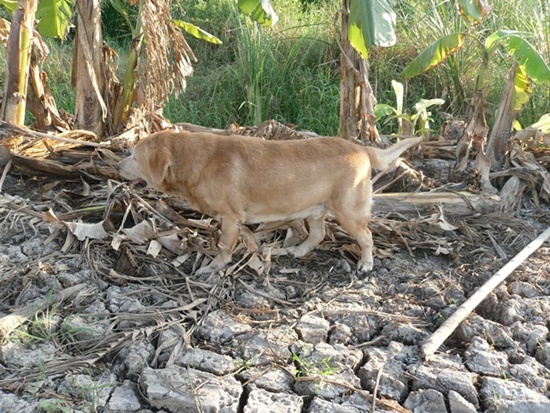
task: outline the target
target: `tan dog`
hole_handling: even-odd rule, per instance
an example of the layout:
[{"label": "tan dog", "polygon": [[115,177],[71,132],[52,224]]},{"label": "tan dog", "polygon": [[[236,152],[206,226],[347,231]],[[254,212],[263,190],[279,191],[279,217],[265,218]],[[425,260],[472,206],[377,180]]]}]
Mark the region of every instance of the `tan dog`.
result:
[{"label": "tan dog", "polygon": [[198,271],[204,273],[219,270],[231,261],[232,251],[238,240],[240,224],[305,218],[309,225],[309,236],[301,245],[284,249],[283,253],[303,257],[319,244],[325,236],[324,218],[330,211],[348,233],[356,238],[361,248],[361,256],[358,265],[360,271],[370,271],[373,266],[373,240],[368,225],[371,215],[372,197],[371,168],[384,169],[407,149],[421,142],[421,138],[407,139],[385,150],[362,146],[340,138],[325,137],[304,140],[272,141],[251,137],[217,135],[209,133],[180,133],[166,131],[151,135],[138,143],[132,155],[119,163],[119,172],[126,180],[144,179],[151,188],[186,199],[191,208],[214,217],[221,222],[221,234],[219,240],[219,252],[210,264]]}]

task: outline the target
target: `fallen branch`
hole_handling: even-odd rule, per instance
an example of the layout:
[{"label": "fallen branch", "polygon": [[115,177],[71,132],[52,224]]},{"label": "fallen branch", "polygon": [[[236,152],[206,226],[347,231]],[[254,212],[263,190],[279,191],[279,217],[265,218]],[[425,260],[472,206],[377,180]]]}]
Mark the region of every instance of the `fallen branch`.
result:
[{"label": "fallen branch", "polygon": [[90,285],[87,283],[80,283],[62,290],[58,293],[50,297],[38,300],[32,304],[15,310],[10,314],[0,318],[0,339],[6,340],[12,332],[25,323],[39,312],[48,307],[62,302],[77,294]]},{"label": "fallen branch", "polygon": [[376,412],[376,399],[380,382],[384,366],[383,367],[379,369],[376,377],[375,386],[374,386],[372,399],[371,412],[374,413]]},{"label": "fallen branch", "polygon": [[460,192],[427,192],[405,193],[386,193],[373,195],[374,203],[374,211],[377,213],[396,213],[414,217],[430,215],[438,211],[439,205],[441,205],[445,211],[447,216],[460,217],[465,217],[488,212],[494,212],[500,210],[501,206],[501,201],[499,196],[495,195],[486,195],[476,194],[469,192],[464,191]]},{"label": "fallen branch", "polygon": [[550,239],[550,228],[548,228],[496,273],[469,298],[425,341],[421,348],[421,354],[424,360],[428,360],[443,343],[455,330],[464,319],[503,281],[524,261],[543,244],[546,240]]},{"label": "fallen branch", "polygon": [[39,176],[43,175],[70,180],[78,180],[91,176],[97,179],[101,177],[107,179],[122,180],[115,167],[111,165],[104,165],[89,160],[75,165],[67,165],[61,162],[46,159],[30,157],[12,154],[8,158],[4,150],[0,150],[0,166],[5,165],[10,161],[12,162],[12,168],[16,171],[31,176]]},{"label": "fallen branch", "polygon": [[25,126],[19,125],[13,123],[0,121],[0,129],[8,130],[25,136],[30,138],[39,139],[49,139],[66,143],[74,144],[80,146],[107,147],[112,144],[109,142],[92,142],[78,139],[65,138],[64,135],[68,134],[73,135],[78,134],[83,135],[96,140],[99,138],[92,132],[84,130],[75,131],[71,131],[54,135],[32,130]]}]

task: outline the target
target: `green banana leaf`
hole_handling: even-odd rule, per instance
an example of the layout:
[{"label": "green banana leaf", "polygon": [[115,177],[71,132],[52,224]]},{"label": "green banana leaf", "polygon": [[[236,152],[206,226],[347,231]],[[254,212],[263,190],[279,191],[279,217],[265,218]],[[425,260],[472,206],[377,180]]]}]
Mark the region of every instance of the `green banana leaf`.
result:
[{"label": "green banana leaf", "polygon": [[348,38],[351,44],[363,59],[368,58],[368,49],[374,45],[387,47],[396,43],[396,36],[393,28],[396,18],[395,14],[387,0],[351,0],[350,5],[349,19]]},{"label": "green banana leaf", "polygon": [[434,42],[423,51],[404,69],[403,74],[406,78],[411,78],[425,72],[430,69],[442,63],[451,55],[461,48],[464,43],[465,34],[461,33],[452,33],[441,38]]},{"label": "green banana leaf", "polygon": [[16,10],[18,5],[18,1],[16,0],[0,0],[0,5],[4,6],[10,13]]},{"label": "green banana leaf", "polygon": [[[38,23],[37,28],[38,32],[43,36],[50,37],[58,37],[63,39],[67,33],[72,19],[72,9],[74,5],[74,0],[40,0],[38,4],[35,18]],[[0,5],[4,6],[10,13],[16,10],[18,6],[18,0],[0,0]]]},{"label": "green banana leaf", "polygon": [[264,26],[272,26],[276,24],[278,20],[278,17],[270,3],[269,0],[237,0],[238,7],[241,12],[249,17],[254,21]]},{"label": "green banana leaf", "polygon": [[174,24],[182,29],[196,38],[215,44],[222,44],[222,41],[218,38],[214,36],[193,24],[179,20],[173,20]]},{"label": "green banana leaf", "polygon": [[130,15],[130,13],[126,3],[122,0],[109,0],[109,2],[114,9],[122,16],[130,28],[133,37],[138,37],[136,36],[140,34],[135,33],[135,29],[134,25],[131,20]]},{"label": "green banana leaf", "polygon": [[485,42],[485,46],[488,51],[492,51],[498,44],[502,44],[506,49],[514,58],[522,69],[531,80],[536,83],[543,83],[550,82],[550,69],[541,56],[525,38],[528,34],[515,31],[500,30],[487,37]]},{"label": "green banana leaf", "polygon": [[419,113],[424,112],[432,106],[437,105],[442,105],[446,102],[442,99],[438,98],[433,98],[435,99],[422,99],[418,102],[415,105],[415,109],[417,114],[421,114]]},{"label": "green banana leaf", "polygon": [[66,35],[70,26],[72,17],[72,9],[74,5],[74,0],[40,0],[38,6],[36,14],[36,19],[38,23],[37,29],[40,34],[47,37],[57,37],[63,39]]},{"label": "green banana leaf", "polygon": [[539,129],[544,133],[550,133],[550,113],[547,113],[542,116],[536,123],[531,126],[538,129]]},{"label": "green banana leaf", "polygon": [[485,16],[489,13],[490,7],[485,0],[459,0],[458,4],[460,14],[466,19],[472,22],[477,23]]},{"label": "green banana leaf", "polygon": [[387,104],[376,104],[374,108],[374,114],[375,116],[377,121],[378,121],[383,118],[392,115],[397,115],[397,110],[391,106]]},{"label": "green banana leaf", "polygon": [[391,81],[391,82],[396,98],[397,111],[399,114],[403,113],[404,92],[404,88],[403,84],[394,80]]},{"label": "green banana leaf", "polygon": [[521,110],[525,104],[529,101],[532,91],[531,83],[527,75],[520,65],[516,66],[514,81],[514,100],[513,107],[515,111]]}]

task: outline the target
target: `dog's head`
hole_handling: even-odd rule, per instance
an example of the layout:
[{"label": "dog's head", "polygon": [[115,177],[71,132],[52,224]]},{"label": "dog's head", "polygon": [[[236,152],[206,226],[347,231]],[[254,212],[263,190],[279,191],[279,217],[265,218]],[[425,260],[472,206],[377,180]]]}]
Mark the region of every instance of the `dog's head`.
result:
[{"label": "dog's head", "polygon": [[146,182],[147,186],[160,191],[166,191],[166,180],[170,173],[172,166],[172,155],[161,136],[151,136],[140,141],[133,150],[130,156],[121,161],[118,165],[118,171],[123,178],[136,182],[142,180]]}]

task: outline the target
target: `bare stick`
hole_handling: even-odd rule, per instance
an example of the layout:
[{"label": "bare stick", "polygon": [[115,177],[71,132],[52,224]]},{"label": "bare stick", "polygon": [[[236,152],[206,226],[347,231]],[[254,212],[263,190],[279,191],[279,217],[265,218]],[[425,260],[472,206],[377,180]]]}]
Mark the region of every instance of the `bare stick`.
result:
[{"label": "bare stick", "polygon": [[455,330],[464,319],[503,281],[524,261],[546,241],[550,238],[550,228],[548,228],[496,273],[469,298],[428,338],[421,348],[421,354],[424,360],[428,360],[443,343]]},{"label": "bare stick", "polygon": [[374,413],[376,412],[376,399],[380,382],[383,370],[386,366],[384,364],[378,371],[376,378],[372,399],[371,412]]},{"label": "bare stick", "polygon": [[8,172],[12,164],[12,162],[13,161],[9,160],[6,165],[2,173],[0,180],[0,194],[2,191],[3,185],[6,178]]}]

